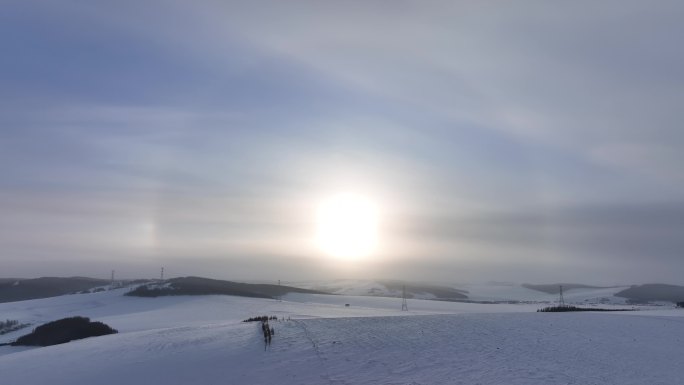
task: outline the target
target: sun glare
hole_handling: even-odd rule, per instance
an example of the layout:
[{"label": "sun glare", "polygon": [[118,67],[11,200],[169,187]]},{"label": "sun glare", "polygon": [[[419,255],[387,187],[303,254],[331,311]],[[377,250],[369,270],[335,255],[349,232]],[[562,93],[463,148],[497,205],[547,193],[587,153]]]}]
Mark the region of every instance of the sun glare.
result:
[{"label": "sun glare", "polygon": [[377,243],[378,221],[378,210],[375,204],[364,196],[350,193],[336,195],[322,202],[318,208],[317,217],[317,241],[320,248],[327,254],[334,257],[349,259],[354,259],[368,256],[375,250]]}]

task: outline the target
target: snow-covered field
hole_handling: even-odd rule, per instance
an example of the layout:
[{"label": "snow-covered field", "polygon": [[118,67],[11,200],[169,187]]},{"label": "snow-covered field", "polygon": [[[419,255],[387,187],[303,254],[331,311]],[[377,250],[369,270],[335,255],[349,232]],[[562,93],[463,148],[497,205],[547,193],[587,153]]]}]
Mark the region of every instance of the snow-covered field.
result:
[{"label": "snow-covered field", "polygon": [[[38,324],[69,316],[80,315],[104,322],[119,330],[119,334],[87,339],[45,348],[0,347],[0,384],[52,384],[128,384],[494,384],[683,384],[684,374],[681,369],[684,353],[684,310],[662,307],[627,313],[535,313],[539,305],[457,303],[409,299],[409,312],[401,312],[401,299],[370,297],[309,295],[289,295],[282,301],[222,296],[139,298],[123,296],[123,289],[106,292],[0,304],[0,317]],[[291,319],[273,323],[276,333],[270,347],[265,347],[258,323],[241,323],[244,318],[260,314],[275,315]],[[30,328],[0,336],[0,342],[10,341],[27,332]]]}]

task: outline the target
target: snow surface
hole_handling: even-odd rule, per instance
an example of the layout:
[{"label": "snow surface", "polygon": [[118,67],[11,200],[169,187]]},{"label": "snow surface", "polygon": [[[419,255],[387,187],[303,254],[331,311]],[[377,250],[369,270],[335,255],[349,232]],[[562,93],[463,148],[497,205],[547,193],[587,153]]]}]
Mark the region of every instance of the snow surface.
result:
[{"label": "snow surface", "polygon": [[[0,347],[0,384],[112,384],[418,384],[683,384],[684,378],[681,368],[684,347],[684,311],[668,307],[649,307],[642,311],[623,313],[536,313],[537,304],[482,304],[408,300],[410,312],[400,312],[401,300],[394,298],[290,294],[283,301],[225,296],[139,298],[123,296],[125,289],[106,292],[0,304],[0,317],[38,324],[68,316],[81,315],[106,323],[119,330],[119,334],[87,339],[44,348]],[[264,346],[258,323],[242,323],[242,319],[261,314],[289,317],[290,321],[272,322],[276,333],[271,346]],[[0,336],[0,342],[8,342],[27,332],[30,328]]]}]

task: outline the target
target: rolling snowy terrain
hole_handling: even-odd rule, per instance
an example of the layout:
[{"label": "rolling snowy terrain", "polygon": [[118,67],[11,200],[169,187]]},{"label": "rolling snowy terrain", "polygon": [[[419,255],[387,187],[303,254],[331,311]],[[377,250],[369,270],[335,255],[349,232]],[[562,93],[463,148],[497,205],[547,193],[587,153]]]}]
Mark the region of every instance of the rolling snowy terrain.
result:
[{"label": "rolling snowy terrain", "polygon": [[[14,319],[37,326],[45,322],[78,314],[103,322],[119,330],[119,334],[87,339],[44,348],[0,346],[0,384],[166,384],[502,384],[682,384],[684,380],[680,367],[684,348],[684,311],[668,307],[643,307],[641,311],[622,313],[536,313],[536,304],[483,304],[420,300],[408,300],[409,312],[400,312],[401,300],[394,298],[289,294],[283,301],[225,296],[191,296],[144,298],[122,296],[125,290],[67,296],[0,304],[0,319]],[[240,322],[249,316],[272,315],[291,320],[272,322],[276,334],[270,346],[265,346],[258,324]],[[30,331],[31,327],[0,336],[0,342],[7,342]]]},{"label": "rolling snowy terrain", "polygon": [[[430,291],[436,288],[442,291],[453,290],[464,294],[467,298],[444,298],[458,301],[461,300],[487,302],[531,302],[550,303],[558,300],[558,294],[551,294],[528,288],[516,283],[499,283],[492,282],[479,284],[459,284],[423,285],[416,283],[407,284],[406,289],[410,297],[418,299],[435,299],[439,297]],[[344,280],[325,281],[292,282],[294,286],[318,290],[341,295],[395,297],[402,297],[401,287],[395,283],[391,286],[388,281],[376,280],[360,280],[342,279]],[[566,290],[565,297],[567,301],[579,304],[597,304],[601,303],[618,304],[625,304],[625,298],[613,297],[617,293],[630,287],[628,285],[603,288],[596,287],[576,288]]]}]

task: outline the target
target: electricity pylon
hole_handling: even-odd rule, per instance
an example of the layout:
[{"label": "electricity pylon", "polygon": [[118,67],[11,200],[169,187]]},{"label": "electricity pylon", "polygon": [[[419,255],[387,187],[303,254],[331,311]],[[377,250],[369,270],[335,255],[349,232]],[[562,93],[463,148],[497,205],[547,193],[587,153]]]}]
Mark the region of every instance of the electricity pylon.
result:
[{"label": "electricity pylon", "polygon": [[402,289],[402,311],[408,311],[407,301],[405,285],[404,285]]}]

